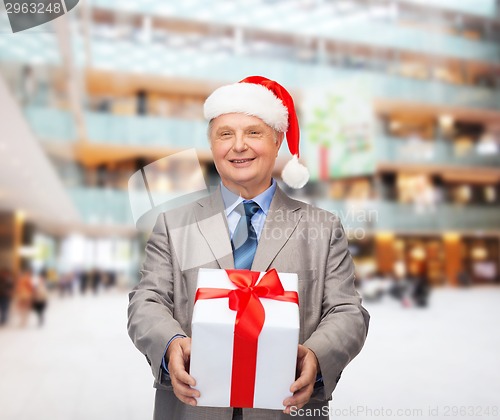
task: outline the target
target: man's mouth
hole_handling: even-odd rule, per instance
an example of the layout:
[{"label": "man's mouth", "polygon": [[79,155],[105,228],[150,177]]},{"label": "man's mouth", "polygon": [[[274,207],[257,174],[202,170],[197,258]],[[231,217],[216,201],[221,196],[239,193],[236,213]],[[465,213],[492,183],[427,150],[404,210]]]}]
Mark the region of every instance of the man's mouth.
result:
[{"label": "man's mouth", "polygon": [[239,164],[249,162],[254,160],[256,158],[247,158],[245,159],[230,159],[231,164],[232,163],[236,163]]}]

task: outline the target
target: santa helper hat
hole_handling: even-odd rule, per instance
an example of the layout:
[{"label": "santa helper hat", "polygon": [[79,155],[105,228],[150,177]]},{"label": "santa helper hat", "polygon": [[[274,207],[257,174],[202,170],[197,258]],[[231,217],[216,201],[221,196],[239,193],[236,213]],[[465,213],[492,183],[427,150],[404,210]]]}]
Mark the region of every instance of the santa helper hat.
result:
[{"label": "santa helper hat", "polygon": [[292,188],[302,188],[309,179],[308,169],[298,161],[299,155],[299,127],[293,99],[287,90],[276,82],[260,76],[250,76],[236,83],[220,87],[213,92],[207,99],[204,105],[204,116],[209,121],[221,115],[231,113],[240,113],[258,117],[275,130],[286,134],[288,147],[292,155],[292,159],[286,164],[282,172],[282,178],[285,183]]}]

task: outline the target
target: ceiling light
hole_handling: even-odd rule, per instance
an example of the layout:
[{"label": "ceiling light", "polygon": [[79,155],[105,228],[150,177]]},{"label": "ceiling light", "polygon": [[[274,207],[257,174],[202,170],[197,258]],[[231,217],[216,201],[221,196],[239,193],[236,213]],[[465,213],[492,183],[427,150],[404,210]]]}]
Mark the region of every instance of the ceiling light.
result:
[{"label": "ceiling light", "polygon": [[397,120],[392,120],[390,123],[390,129],[393,130],[397,130],[401,128],[401,122]]},{"label": "ceiling light", "polygon": [[478,246],[472,247],[471,254],[472,259],[477,260],[482,260],[487,259],[488,255],[488,251],[484,245],[480,245]]},{"label": "ceiling light", "polygon": [[456,242],[460,240],[460,234],[456,232],[447,232],[443,234],[443,239],[448,242]]},{"label": "ceiling light", "polygon": [[26,216],[26,214],[24,210],[16,210],[15,215],[16,220],[19,222],[21,222],[25,220]]},{"label": "ceiling light", "polygon": [[444,114],[439,117],[439,123],[442,128],[448,129],[453,127],[454,122],[454,118],[452,115],[446,114]]}]

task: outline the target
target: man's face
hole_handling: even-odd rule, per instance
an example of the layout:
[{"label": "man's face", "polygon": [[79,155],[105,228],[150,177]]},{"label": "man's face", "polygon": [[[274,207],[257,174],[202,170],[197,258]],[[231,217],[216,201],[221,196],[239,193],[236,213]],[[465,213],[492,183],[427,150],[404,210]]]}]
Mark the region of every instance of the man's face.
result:
[{"label": "man's face", "polygon": [[238,113],[231,113],[219,116],[213,120],[210,135],[211,148],[215,165],[224,185],[236,193],[240,194],[245,198],[252,198],[262,192],[270,186],[272,172],[279,148],[283,140],[283,133],[277,133],[259,118]]}]

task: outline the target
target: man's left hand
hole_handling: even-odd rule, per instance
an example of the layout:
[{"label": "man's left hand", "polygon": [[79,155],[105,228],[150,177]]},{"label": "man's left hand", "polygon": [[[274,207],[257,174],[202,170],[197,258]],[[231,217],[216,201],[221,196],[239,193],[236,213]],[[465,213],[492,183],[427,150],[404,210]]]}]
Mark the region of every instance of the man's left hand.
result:
[{"label": "man's left hand", "polygon": [[319,371],[319,364],[316,356],[313,351],[302,345],[298,345],[297,366],[297,371],[298,377],[295,382],[291,385],[290,390],[294,395],[284,400],[283,405],[285,406],[284,413],[289,414],[292,406],[298,409],[302,408],[306,404],[307,404],[312,394],[317,375]]}]

